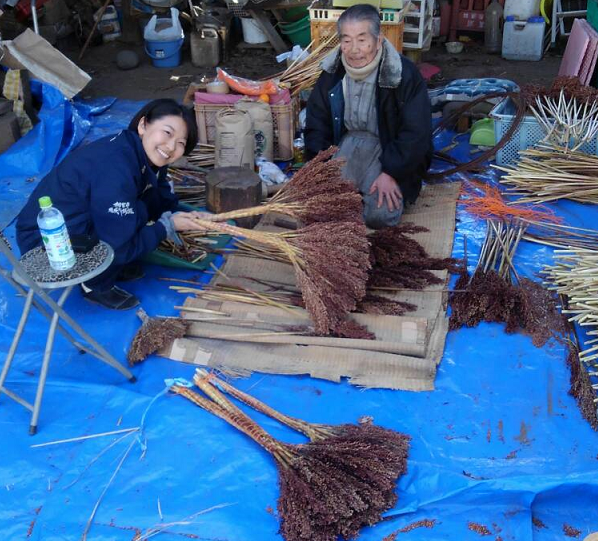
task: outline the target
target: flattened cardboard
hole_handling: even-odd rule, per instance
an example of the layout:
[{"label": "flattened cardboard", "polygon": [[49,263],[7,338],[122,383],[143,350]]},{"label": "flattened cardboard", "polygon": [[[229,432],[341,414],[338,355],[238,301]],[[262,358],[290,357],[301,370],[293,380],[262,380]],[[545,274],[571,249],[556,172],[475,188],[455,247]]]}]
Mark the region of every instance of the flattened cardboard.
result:
[{"label": "flattened cardboard", "polygon": [[[411,349],[413,344],[421,345],[423,332],[426,336],[420,356],[364,350],[367,344],[360,344],[358,349],[350,346],[349,339],[321,338],[327,346],[315,345],[254,343],[208,338],[178,339],[160,354],[175,360],[216,368],[234,376],[247,375],[254,371],[281,374],[308,374],[313,377],[336,381],[346,376],[353,385],[417,391],[433,390],[436,367],[442,357],[448,326],[445,310],[447,271],[438,271],[438,276],[444,281],[423,291],[375,292],[402,301],[409,301],[418,305],[418,310],[401,317],[351,314],[358,321],[367,321],[368,329],[396,347]],[[412,235],[421,243],[431,256],[442,258],[449,257],[452,251],[456,201],[460,190],[459,182],[426,186],[416,204],[407,209],[403,221],[427,227],[430,231]],[[233,334],[259,332],[256,323],[271,331],[281,323],[307,321],[300,311],[295,316],[279,309],[235,303],[207,302],[190,297],[186,302],[187,307],[202,306],[247,318],[250,327],[240,318],[233,326],[198,322],[192,325],[193,331],[205,334],[215,332]],[[271,281],[282,287],[294,287],[292,268],[288,265],[234,255],[228,259],[216,282],[226,282],[224,275],[234,284],[243,284],[255,291],[268,291],[273,289],[252,279]],[[288,335],[285,340],[296,343],[307,338]],[[259,227],[271,229],[273,225],[266,220]],[[194,319],[192,311],[183,311],[182,315]],[[348,348],[340,347],[338,341],[344,341]],[[417,330],[415,334],[408,334],[408,329]],[[374,343],[379,341],[360,341],[360,343]]]},{"label": "flattened cardboard", "polygon": [[56,87],[70,100],[77,94],[89,83],[91,77],[43,38],[31,30],[28,29],[11,41],[5,41],[0,44],[4,49],[4,55],[1,63],[9,68],[18,69],[27,69],[33,77]]}]

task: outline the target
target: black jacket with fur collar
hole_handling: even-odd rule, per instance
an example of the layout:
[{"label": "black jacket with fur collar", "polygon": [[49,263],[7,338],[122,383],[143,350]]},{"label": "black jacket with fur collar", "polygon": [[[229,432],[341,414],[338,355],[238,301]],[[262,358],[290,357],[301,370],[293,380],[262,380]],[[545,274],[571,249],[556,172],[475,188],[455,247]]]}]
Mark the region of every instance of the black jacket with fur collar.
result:
[{"label": "black jacket with fur collar", "polygon": [[[419,194],[423,177],[429,167],[433,153],[431,110],[426,84],[415,65],[396,51],[385,38],[383,45],[383,51],[378,72],[376,93],[379,134],[382,150],[381,160],[382,171],[390,175],[398,182],[406,202],[413,202]],[[346,131],[344,123],[344,101],[342,85],[345,70],[340,59],[340,52],[338,48],[322,61],[322,72],[308,100],[305,135],[306,155],[308,159],[332,145],[337,145]]]}]

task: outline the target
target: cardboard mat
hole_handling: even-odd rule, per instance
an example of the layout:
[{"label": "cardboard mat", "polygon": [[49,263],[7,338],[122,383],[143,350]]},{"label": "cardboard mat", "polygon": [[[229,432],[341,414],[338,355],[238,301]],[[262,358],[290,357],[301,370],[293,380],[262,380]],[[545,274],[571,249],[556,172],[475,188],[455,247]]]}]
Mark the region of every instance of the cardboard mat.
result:
[{"label": "cardboard mat", "polygon": [[[305,309],[284,309],[271,306],[267,307],[232,301],[209,301],[189,296],[180,315],[193,321],[187,338],[178,340],[160,354],[175,360],[212,367],[232,375],[247,375],[254,371],[281,374],[305,374],[334,381],[347,377],[351,383],[360,386],[421,391],[434,389],[436,367],[442,356],[448,325],[445,311],[447,271],[438,271],[443,283],[421,291],[386,292],[377,290],[373,293],[416,304],[417,310],[402,316],[384,316],[368,314],[352,314],[352,318],[376,334],[376,340],[365,340],[306,336],[300,331],[311,324]],[[403,221],[426,227],[430,230],[412,235],[434,257],[445,258],[451,256],[455,224],[455,210],[460,188],[459,182],[425,186],[416,204],[406,210]],[[277,290],[265,283],[295,287],[294,273],[290,265],[232,254],[213,283],[241,285],[258,292],[272,292]],[[279,230],[273,217],[265,217],[258,227],[270,231]],[[205,309],[226,313],[228,317],[206,321]]]}]

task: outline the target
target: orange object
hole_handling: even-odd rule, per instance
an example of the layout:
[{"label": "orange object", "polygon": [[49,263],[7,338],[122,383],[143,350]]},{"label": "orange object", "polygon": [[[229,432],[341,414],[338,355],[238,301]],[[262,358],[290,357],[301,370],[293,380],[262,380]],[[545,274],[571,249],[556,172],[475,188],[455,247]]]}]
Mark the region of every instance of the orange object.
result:
[{"label": "orange object", "polygon": [[509,205],[504,199],[500,191],[497,187],[488,185],[480,182],[471,181],[462,185],[461,195],[462,197],[461,202],[466,210],[477,217],[484,219],[498,219],[513,220],[520,219],[525,221],[538,222],[545,222],[557,224],[562,222],[562,219],[555,214],[550,208],[542,205]]},{"label": "orange object", "polygon": [[268,103],[270,102],[270,98],[268,94],[261,94],[259,97],[260,100],[266,102],[264,103]]},{"label": "orange object", "polygon": [[220,81],[225,81],[229,86],[232,89],[238,93],[250,96],[273,95],[277,94],[279,92],[279,88],[273,80],[261,81],[255,81],[248,79],[232,76],[225,71],[217,67],[217,76]]}]

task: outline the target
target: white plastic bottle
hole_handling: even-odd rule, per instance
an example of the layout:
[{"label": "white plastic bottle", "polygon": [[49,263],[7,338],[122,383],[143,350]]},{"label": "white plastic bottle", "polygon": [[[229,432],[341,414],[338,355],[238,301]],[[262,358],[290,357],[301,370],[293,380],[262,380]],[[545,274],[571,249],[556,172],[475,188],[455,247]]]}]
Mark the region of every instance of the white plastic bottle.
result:
[{"label": "white plastic bottle", "polygon": [[50,265],[54,270],[63,271],[70,269],[76,264],[76,257],[72,248],[70,239],[62,213],[52,205],[51,197],[45,196],[39,199],[41,210],[38,215],[37,221],[45,248],[48,256]]}]

